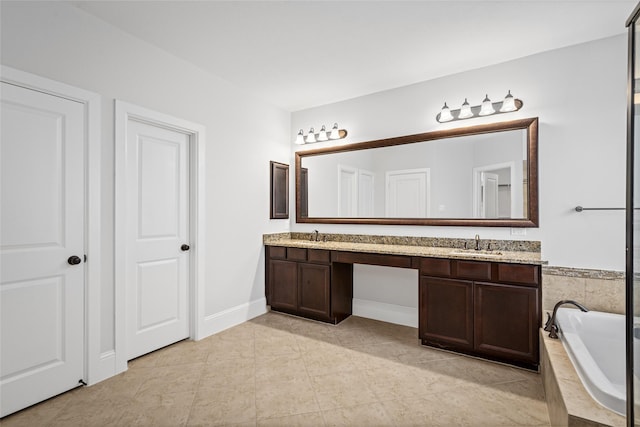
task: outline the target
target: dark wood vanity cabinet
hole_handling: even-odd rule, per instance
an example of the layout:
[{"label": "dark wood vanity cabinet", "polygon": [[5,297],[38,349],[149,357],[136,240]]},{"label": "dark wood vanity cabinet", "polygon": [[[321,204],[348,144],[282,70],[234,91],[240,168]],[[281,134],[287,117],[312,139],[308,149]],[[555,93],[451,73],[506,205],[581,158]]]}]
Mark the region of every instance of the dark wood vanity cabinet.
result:
[{"label": "dark wood vanity cabinet", "polygon": [[269,260],[269,285],[270,305],[275,308],[279,308],[289,310],[296,310],[298,305],[298,279],[297,262],[279,260]]},{"label": "dark wood vanity cabinet", "polygon": [[434,259],[420,264],[419,336],[423,344],[467,353],[510,363],[529,368],[537,368],[539,357],[537,334],[540,323],[540,267],[535,265],[511,264],[460,260]]},{"label": "dark wood vanity cabinet", "polygon": [[537,313],[539,289],[518,285],[483,283],[474,283],[474,338],[475,348],[483,353],[511,360],[518,360],[538,364],[538,330],[540,323]]},{"label": "dark wood vanity cabinet", "polygon": [[537,334],[541,321],[540,265],[534,265],[455,259],[414,257],[399,255],[266,246],[266,290],[267,302],[273,310],[336,324],[351,315],[353,295],[353,264],[367,264],[418,269],[420,273],[419,288],[419,334],[422,344],[478,356],[536,370],[539,362],[539,354]]},{"label": "dark wood vanity cabinet", "polygon": [[273,310],[280,311],[313,319],[333,323],[337,323],[351,314],[352,296],[352,271],[351,266],[340,264],[331,265],[330,251],[321,250],[267,246],[266,255],[267,283],[266,290],[267,302]]},{"label": "dark wood vanity cabinet", "polygon": [[473,282],[438,278],[425,276],[420,278],[419,295],[419,305],[420,309],[419,318],[419,329],[421,339],[450,345],[460,348],[473,349]]},{"label": "dark wood vanity cabinet", "polygon": [[330,297],[331,293],[330,268],[328,265],[323,265],[303,263],[298,263],[298,310],[303,313],[316,317],[330,319]]}]

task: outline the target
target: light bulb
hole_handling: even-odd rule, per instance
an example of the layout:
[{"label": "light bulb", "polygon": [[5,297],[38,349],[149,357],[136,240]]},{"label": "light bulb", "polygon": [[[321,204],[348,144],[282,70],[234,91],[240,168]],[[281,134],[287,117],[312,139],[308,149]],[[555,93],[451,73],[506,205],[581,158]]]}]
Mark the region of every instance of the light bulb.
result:
[{"label": "light bulb", "polygon": [[317,142],[314,131],[314,127],[310,128],[309,132],[306,137],[306,143],[313,143]]},{"label": "light bulb", "polygon": [[499,111],[502,112],[507,112],[516,111],[515,98],[511,95],[510,90],[509,90],[503,101],[502,105]]},{"label": "light bulb", "polygon": [[327,133],[326,131],[326,127],[323,125],[318,135],[317,141],[327,141],[328,139]]},{"label": "light bulb", "polygon": [[330,133],[329,138],[333,140],[338,139],[340,139],[340,135],[338,125],[337,123],[334,123],[334,125]]},{"label": "light bulb", "polygon": [[299,145],[303,145],[305,143],[302,129],[301,128],[297,135],[295,142],[295,144]]},{"label": "light bulb", "polygon": [[465,100],[461,107],[461,108],[458,119],[464,119],[468,118],[473,117],[473,113],[469,104],[467,100],[467,98],[465,98]]},{"label": "light bulb", "polygon": [[488,94],[487,94],[484,99],[479,114],[481,116],[486,116],[495,113],[491,100],[488,98]]},{"label": "light bulb", "polygon": [[453,120],[454,118],[449,108],[445,102],[444,106],[442,108],[440,113],[439,122],[447,122]]}]

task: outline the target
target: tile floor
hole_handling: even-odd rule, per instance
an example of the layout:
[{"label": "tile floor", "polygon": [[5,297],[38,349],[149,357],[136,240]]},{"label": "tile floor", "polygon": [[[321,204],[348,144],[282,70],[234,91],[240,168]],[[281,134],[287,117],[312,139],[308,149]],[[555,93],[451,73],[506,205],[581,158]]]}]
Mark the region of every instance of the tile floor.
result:
[{"label": "tile floor", "polygon": [[0,420],[2,427],[25,426],[215,426],[461,426],[550,426],[540,375],[526,371],[420,346],[415,329],[352,316],[336,327],[272,312],[198,342],[184,341],[131,361],[128,371],[93,386],[74,390]]}]

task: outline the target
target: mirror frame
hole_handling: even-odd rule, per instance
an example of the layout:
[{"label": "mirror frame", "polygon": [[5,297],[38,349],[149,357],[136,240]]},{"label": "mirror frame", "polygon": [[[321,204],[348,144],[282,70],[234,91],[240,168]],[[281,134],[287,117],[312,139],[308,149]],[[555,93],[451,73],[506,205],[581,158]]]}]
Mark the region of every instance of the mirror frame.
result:
[{"label": "mirror frame", "polygon": [[[539,220],[538,205],[538,117],[509,121],[443,130],[370,141],[295,152],[296,223],[359,224],[394,225],[462,226],[495,227],[526,227],[537,228]],[[527,130],[527,161],[528,169],[526,174],[528,195],[527,218],[500,219],[472,218],[355,218],[325,217],[301,217],[301,184],[302,158],[326,154],[345,152],[439,140],[463,136],[486,134],[512,130]]]}]

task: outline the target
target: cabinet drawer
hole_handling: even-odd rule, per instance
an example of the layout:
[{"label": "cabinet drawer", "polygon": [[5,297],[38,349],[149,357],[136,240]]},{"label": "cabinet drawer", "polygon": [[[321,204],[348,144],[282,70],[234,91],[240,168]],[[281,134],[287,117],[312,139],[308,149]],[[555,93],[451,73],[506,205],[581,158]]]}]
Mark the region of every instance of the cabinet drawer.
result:
[{"label": "cabinet drawer", "polygon": [[404,268],[411,268],[412,264],[411,257],[400,255],[374,254],[370,253],[350,252],[346,252],[332,251],[332,261],[336,262],[354,264],[364,264],[386,266]]},{"label": "cabinet drawer", "polygon": [[511,264],[498,264],[498,281],[523,284],[535,286],[539,284],[539,266],[533,265]]},{"label": "cabinet drawer", "polygon": [[307,259],[307,249],[301,248],[287,248],[287,258],[288,260],[299,261],[306,261]]},{"label": "cabinet drawer", "polygon": [[269,257],[273,259],[286,259],[286,247],[283,247],[269,246]]},{"label": "cabinet drawer", "polygon": [[460,278],[480,280],[491,280],[491,263],[487,262],[469,261],[456,261],[457,271],[456,276]]},{"label": "cabinet drawer", "polygon": [[447,259],[433,258],[420,258],[418,267],[421,275],[431,276],[446,277],[451,277],[451,261]]},{"label": "cabinet drawer", "polygon": [[330,251],[324,250],[312,249],[308,249],[307,255],[308,257],[308,261],[311,262],[326,263],[330,263]]}]

